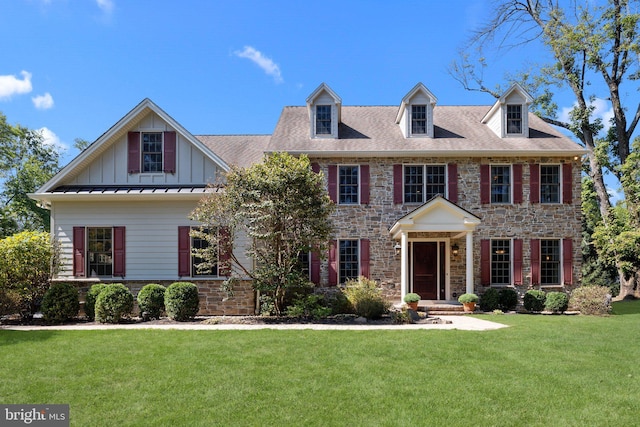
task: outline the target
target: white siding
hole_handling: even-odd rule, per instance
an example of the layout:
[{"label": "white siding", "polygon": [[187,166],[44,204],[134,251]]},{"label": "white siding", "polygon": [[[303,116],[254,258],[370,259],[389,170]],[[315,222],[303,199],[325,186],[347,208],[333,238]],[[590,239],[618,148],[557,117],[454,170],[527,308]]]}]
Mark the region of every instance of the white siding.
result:
[{"label": "white siding", "polygon": [[[62,246],[62,271],[57,275],[61,278],[73,278],[72,242],[74,226],[126,226],[126,280],[178,280],[178,226],[197,224],[187,218],[196,205],[196,202],[171,202],[155,201],[141,202],[100,202],[88,203],[57,202],[52,212],[52,232]],[[236,255],[247,266],[251,265],[244,255],[247,239],[239,238],[236,242]]]}]

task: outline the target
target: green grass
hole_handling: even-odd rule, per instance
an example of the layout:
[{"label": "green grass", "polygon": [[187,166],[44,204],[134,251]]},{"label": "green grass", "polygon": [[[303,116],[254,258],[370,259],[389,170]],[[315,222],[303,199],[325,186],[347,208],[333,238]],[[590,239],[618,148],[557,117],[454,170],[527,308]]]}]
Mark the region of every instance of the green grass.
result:
[{"label": "green grass", "polygon": [[479,317],[508,324],[510,328],[486,332],[421,330],[411,331],[313,331],[309,330],[213,331],[130,330],[84,331],[0,331],[0,403],[70,403],[71,426],[407,426],[418,425],[441,426],[609,426],[636,425],[640,407],[640,302],[616,304],[616,315],[608,317],[569,316],[485,315]]}]

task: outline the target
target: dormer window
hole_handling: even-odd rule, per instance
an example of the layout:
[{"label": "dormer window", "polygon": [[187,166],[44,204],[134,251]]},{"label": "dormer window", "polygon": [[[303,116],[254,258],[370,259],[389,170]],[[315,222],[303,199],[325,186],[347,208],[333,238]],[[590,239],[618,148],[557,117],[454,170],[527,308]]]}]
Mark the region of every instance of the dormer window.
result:
[{"label": "dormer window", "polygon": [[332,131],[331,105],[316,105],[316,135],[331,135]]},{"label": "dormer window", "polygon": [[507,105],[506,118],[507,134],[522,134],[522,105]]},{"label": "dormer window", "polygon": [[412,135],[423,135],[427,133],[427,105],[411,105],[411,131]]}]

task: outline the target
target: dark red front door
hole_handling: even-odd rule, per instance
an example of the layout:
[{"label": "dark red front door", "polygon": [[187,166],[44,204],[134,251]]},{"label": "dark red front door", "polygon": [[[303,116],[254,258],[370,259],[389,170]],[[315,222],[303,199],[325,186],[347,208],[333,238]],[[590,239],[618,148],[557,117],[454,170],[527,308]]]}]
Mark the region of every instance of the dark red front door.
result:
[{"label": "dark red front door", "polygon": [[438,242],[413,242],[413,291],[421,296],[421,299],[438,300]]}]

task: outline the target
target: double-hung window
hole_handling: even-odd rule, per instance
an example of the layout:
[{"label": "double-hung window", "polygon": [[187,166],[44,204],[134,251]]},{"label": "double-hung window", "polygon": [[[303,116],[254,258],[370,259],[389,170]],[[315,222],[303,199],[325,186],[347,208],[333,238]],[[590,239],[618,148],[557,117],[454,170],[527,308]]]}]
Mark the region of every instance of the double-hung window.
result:
[{"label": "double-hung window", "polygon": [[339,265],[338,269],[339,275],[339,283],[343,283],[351,279],[357,279],[360,273],[359,268],[360,261],[359,258],[359,241],[354,239],[355,240],[339,240],[339,260],[338,258]]},{"label": "double-hung window", "polygon": [[[202,237],[191,237],[191,276],[218,276],[218,254],[217,247],[211,245],[209,241]],[[204,233],[208,233],[210,230],[203,230]]]},{"label": "double-hung window", "polygon": [[360,171],[358,165],[349,165],[347,166],[339,166],[338,171],[338,204],[359,204],[359,175]]},{"label": "double-hung window", "polygon": [[332,131],[331,105],[316,105],[316,115],[315,119],[316,123],[316,127],[315,131],[317,135],[331,135]]},{"label": "double-hung window", "polygon": [[423,135],[427,133],[427,110],[426,105],[411,105],[411,135]]},{"label": "double-hung window", "polygon": [[560,284],[560,263],[561,259],[560,254],[560,240],[540,240],[540,285],[555,285]]},{"label": "double-hung window", "polygon": [[522,105],[507,105],[506,120],[506,124],[507,134],[522,134]]},{"label": "double-hung window", "polygon": [[491,240],[491,284],[496,285],[508,285],[512,283],[511,278],[511,241],[507,239],[502,240]]},{"label": "double-hung window", "polygon": [[540,203],[560,203],[560,166],[556,165],[540,165]]},{"label": "double-hung window", "polygon": [[111,227],[89,227],[86,229],[87,235],[87,264],[89,275],[92,277],[99,276],[97,277],[113,276],[113,239]]},{"label": "double-hung window", "polygon": [[404,203],[423,203],[429,200],[439,194],[445,196],[446,192],[446,174],[444,165],[404,165]]},{"label": "double-hung window", "polygon": [[163,149],[162,132],[151,132],[149,133],[142,133],[142,172],[163,172]]},{"label": "double-hung window", "polygon": [[491,166],[491,203],[511,203],[511,170],[510,166],[506,165],[504,166]]}]

